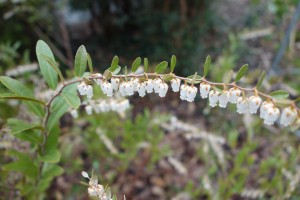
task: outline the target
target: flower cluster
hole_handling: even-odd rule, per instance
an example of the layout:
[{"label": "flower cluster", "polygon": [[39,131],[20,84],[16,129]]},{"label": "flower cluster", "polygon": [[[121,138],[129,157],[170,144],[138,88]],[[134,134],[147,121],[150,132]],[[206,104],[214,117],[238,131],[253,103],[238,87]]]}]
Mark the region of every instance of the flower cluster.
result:
[{"label": "flower cluster", "polygon": [[88,193],[90,197],[99,199],[100,200],[111,200],[111,198],[107,196],[106,192],[103,186],[99,184],[98,185],[98,180],[96,176],[93,176],[90,178],[87,172],[83,171],[82,172],[82,176],[85,178],[89,179],[89,182]]},{"label": "flower cluster", "polygon": [[[248,97],[247,98],[244,91],[239,87],[234,85],[228,90],[225,89],[222,91],[213,87],[214,85],[205,80],[200,83],[199,87],[200,97],[204,99],[208,98],[210,107],[214,107],[218,106],[225,109],[229,103],[236,104],[238,114],[243,114],[247,113],[252,114],[256,114],[259,109],[260,115],[266,125],[273,125],[277,120],[281,125],[286,126],[291,125],[297,118],[298,114],[296,109],[292,107],[283,108],[282,114],[271,99],[269,99],[263,102],[260,96],[253,90],[254,94]],[[156,93],[161,97],[165,97],[169,87],[164,81],[160,75],[155,75],[154,79],[148,78],[145,80],[140,79],[136,76],[130,77],[119,76],[113,77],[109,81],[104,79],[101,74],[98,74],[94,80],[101,88],[103,93],[109,97],[111,97],[118,92],[123,96],[130,96],[137,92],[140,97],[144,97],[147,93]],[[173,92],[180,92],[180,99],[190,102],[194,101],[198,92],[198,88],[193,84],[187,84],[186,79],[175,76],[169,81]],[[78,85],[78,90],[81,95],[85,95],[89,98],[93,96],[92,86],[88,85],[83,82]],[[120,109],[125,108],[127,104],[125,103],[120,106],[112,105],[110,109],[114,111]],[[91,114],[93,109],[89,104],[86,108],[86,113]],[[95,112],[98,113],[97,108],[94,108]],[[184,80],[184,85],[180,82]]]}]

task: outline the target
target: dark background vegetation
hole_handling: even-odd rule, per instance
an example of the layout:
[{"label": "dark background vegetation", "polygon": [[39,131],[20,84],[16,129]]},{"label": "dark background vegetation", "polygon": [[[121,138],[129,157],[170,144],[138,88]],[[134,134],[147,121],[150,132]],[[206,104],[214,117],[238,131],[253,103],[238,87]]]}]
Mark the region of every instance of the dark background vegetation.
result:
[{"label": "dark background vegetation", "polygon": [[[109,184],[120,199],[124,193],[128,199],[293,199],[299,199],[300,161],[299,134],[294,130],[265,126],[258,117],[242,117],[236,113],[234,107],[212,109],[206,106],[206,101],[197,99],[195,103],[181,102],[176,94],[169,93],[164,100],[150,95],[142,99],[135,97],[131,98],[132,107],[124,119],[113,113],[96,115],[92,117],[81,115],[80,119],[74,121],[67,113],[61,121],[60,136],[60,148],[62,156],[60,164],[65,169],[65,173],[54,180],[47,192],[47,199],[88,199],[86,188],[78,183],[83,180],[79,172],[93,170],[99,177],[102,184]],[[211,55],[213,65],[208,78],[215,81],[221,81],[223,73],[232,68],[236,70],[242,65],[248,63],[251,69],[241,84],[250,86],[255,84],[262,70],[271,71],[262,88],[266,92],[278,89],[284,89],[290,92],[292,99],[300,95],[300,60],[299,23],[295,22],[295,27],[291,32],[286,33],[297,5],[298,0],[110,0],[66,0],[58,1],[38,0],[0,1],[0,74],[19,65],[36,62],[35,46],[38,39],[42,39],[48,43],[60,64],[63,73],[71,78],[74,56],[78,47],[83,43],[92,57],[96,71],[102,72],[109,67],[114,55],[118,55],[122,66],[129,66],[137,56],[148,57],[151,69],[162,60],[169,60],[172,54],[177,56],[176,74],[183,76],[191,75],[196,71],[201,74],[205,57]],[[208,139],[187,140],[184,136],[190,129],[173,129],[170,120],[176,117],[196,128],[198,132],[222,138],[226,141],[216,145]],[[12,199],[17,196],[14,192],[20,178],[17,174],[11,177],[0,175],[0,196]],[[17,115],[20,109],[1,101],[0,126],[4,127],[5,119]],[[102,142],[96,132],[97,127],[102,129],[117,148],[118,154],[111,153]],[[283,46],[281,42],[286,35],[290,36],[282,58],[277,66],[273,68],[276,55]],[[170,156],[175,157],[188,171],[182,174],[167,161]],[[30,146],[11,138],[12,148],[29,150]],[[4,163],[11,161],[6,153],[7,147],[1,147],[0,161]],[[9,137],[3,131],[0,136],[2,142]],[[254,196],[254,192],[263,192],[263,197]],[[256,35],[261,31],[267,31],[262,36]],[[247,196],[245,192],[252,194]]]}]

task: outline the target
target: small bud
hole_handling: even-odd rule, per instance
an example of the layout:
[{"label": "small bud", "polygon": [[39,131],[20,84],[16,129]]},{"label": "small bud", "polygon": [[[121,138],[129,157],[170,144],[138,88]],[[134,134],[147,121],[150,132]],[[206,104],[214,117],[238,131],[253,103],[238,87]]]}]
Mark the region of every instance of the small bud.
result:
[{"label": "small bud", "polygon": [[210,84],[208,84],[204,82],[202,82],[199,87],[200,87],[200,92],[201,98],[205,99],[206,98],[207,98],[211,87]]},{"label": "small bud", "polygon": [[247,113],[248,109],[248,104],[247,99],[246,99],[242,97],[238,97],[237,102],[237,111],[239,114],[243,114]]},{"label": "small bud", "polygon": [[296,120],[297,116],[297,112],[294,108],[288,107],[286,108],[284,108],[282,112],[280,120],[280,124],[282,124],[284,126],[288,126],[290,125]]},{"label": "small bud", "polygon": [[209,92],[209,104],[211,107],[215,107],[217,105],[219,97],[219,92],[214,90],[213,90]]},{"label": "small bud", "polygon": [[248,106],[249,112],[250,114],[254,114],[258,112],[257,111],[262,101],[262,99],[258,96],[252,96],[248,98]]},{"label": "small bud", "polygon": [[178,92],[180,88],[180,86],[181,80],[177,78],[175,78],[170,81],[171,83],[172,91],[174,92]]},{"label": "small bud", "polygon": [[219,97],[219,107],[226,108],[229,100],[229,92],[227,91],[222,91],[224,92],[220,94]]},{"label": "small bud", "polygon": [[88,173],[84,171],[81,172],[81,173],[84,178],[86,178],[90,179]]}]

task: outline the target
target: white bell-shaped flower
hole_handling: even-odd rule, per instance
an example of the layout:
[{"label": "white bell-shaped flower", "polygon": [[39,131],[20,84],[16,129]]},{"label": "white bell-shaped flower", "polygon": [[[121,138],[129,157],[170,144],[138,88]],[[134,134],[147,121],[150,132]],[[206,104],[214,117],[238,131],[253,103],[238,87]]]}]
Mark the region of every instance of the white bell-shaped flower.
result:
[{"label": "white bell-shaped flower", "polygon": [[229,100],[229,92],[227,91],[222,91],[224,92],[220,94],[219,97],[219,107],[226,108]]},{"label": "white bell-shaped flower", "polygon": [[256,114],[258,109],[262,102],[262,99],[258,96],[252,95],[254,96],[250,96],[248,99],[248,109],[250,114]]},{"label": "white bell-shaped flower", "polygon": [[86,95],[87,86],[84,82],[80,82],[82,83],[78,84],[77,88],[80,95]]},{"label": "white bell-shaped flower", "polygon": [[103,82],[103,78],[102,74],[98,73],[96,73],[95,76],[96,77],[98,78],[94,79],[95,83],[100,86],[101,86],[102,82]]},{"label": "white bell-shaped flower", "polygon": [[274,105],[273,103],[268,101],[265,101],[261,104],[260,109],[260,118],[264,119],[267,112],[269,108],[269,107],[273,107]]},{"label": "white bell-shaped flower", "polygon": [[116,91],[118,90],[120,82],[120,79],[118,78],[111,78],[111,83],[113,87],[113,90]]},{"label": "white bell-shaped flower", "polygon": [[134,78],[132,79],[131,80],[131,84],[132,82],[134,92],[137,91],[138,88],[137,88],[139,81],[139,79],[138,78]]},{"label": "white bell-shaped flower", "polygon": [[229,91],[229,102],[234,104],[238,102],[237,101],[241,94],[241,90],[237,88],[231,88]]},{"label": "white bell-shaped flower", "polygon": [[87,98],[91,99],[93,96],[93,87],[91,85],[87,85],[86,88],[86,92]]},{"label": "white bell-shaped flower", "polygon": [[296,120],[297,116],[297,111],[293,108],[289,107],[282,109],[282,112],[280,120],[280,124],[282,124],[284,126],[288,126],[290,125]]},{"label": "white bell-shaped flower", "polygon": [[144,97],[146,95],[146,91],[145,84],[143,83],[138,83],[137,86],[137,90],[139,94],[140,97]]},{"label": "white bell-shaped flower", "polygon": [[198,89],[194,86],[187,86],[186,100],[189,102],[193,102],[196,96]]},{"label": "white bell-shaped flower", "polygon": [[168,90],[168,84],[164,83],[161,83],[158,89],[158,93],[160,97],[165,97]]},{"label": "white bell-shaped flower", "polygon": [[134,93],[134,87],[132,82],[130,81],[128,82],[127,83],[127,84],[125,88],[126,95],[129,96],[133,95]]},{"label": "white bell-shaped flower", "polygon": [[152,93],[154,88],[154,84],[152,79],[147,79],[149,80],[145,81],[145,86],[147,93]]},{"label": "white bell-shaped flower", "polygon": [[211,85],[204,82],[202,82],[199,87],[200,87],[200,92],[201,98],[205,99],[206,98],[207,98],[210,91]]},{"label": "white bell-shaped flower", "polygon": [[119,87],[119,92],[120,92],[122,96],[126,96],[126,92],[127,82],[122,82]]},{"label": "white bell-shaped flower", "polygon": [[87,115],[91,115],[92,114],[92,110],[93,110],[91,105],[87,105],[85,106],[85,110],[87,114]]},{"label": "white bell-shaped flower", "polygon": [[178,92],[180,88],[180,86],[181,80],[177,78],[175,78],[170,81],[173,93],[174,92]]},{"label": "white bell-shaped flower", "polygon": [[184,84],[180,86],[180,99],[185,100],[187,99],[187,90],[188,86]]},{"label": "white bell-shaped flower", "polygon": [[112,97],[113,95],[113,88],[112,84],[108,82],[104,82],[102,85],[103,89],[103,93],[107,95],[108,97]]},{"label": "white bell-shaped flower", "polygon": [[238,97],[237,102],[237,111],[240,115],[241,114],[247,113],[248,109],[248,103],[247,99],[242,97]]},{"label": "white bell-shaped flower", "polygon": [[268,108],[264,116],[264,123],[268,125],[273,125],[275,121],[279,118],[280,112],[278,108],[277,109],[274,105],[269,107]]},{"label": "white bell-shaped flower", "polygon": [[163,83],[161,79],[160,78],[156,78],[155,80],[154,78],[154,85],[153,83],[154,88],[154,92],[157,93],[159,93],[159,88],[162,83]]},{"label": "white bell-shaped flower", "polygon": [[78,118],[78,113],[76,109],[72,109],[70,112],[71,116],[75,119],[76,118]]},{"label": "white bell-shaped flower", "polygon": [[211,107],[215,107],[217,105],[219,98],[219,92],[214,90],[213,90],[209,92],[209,104]]}]

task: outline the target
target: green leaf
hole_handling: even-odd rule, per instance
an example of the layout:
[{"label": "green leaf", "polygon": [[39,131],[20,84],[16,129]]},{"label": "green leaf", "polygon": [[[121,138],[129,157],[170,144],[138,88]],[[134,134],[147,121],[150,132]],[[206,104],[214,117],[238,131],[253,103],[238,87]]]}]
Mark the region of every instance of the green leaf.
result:
[{"label": "green leaf", "polygon": [[110,70],[105,70],[104,75],[103,73],[103,77],[107,80],[111,79],[112,78],[112,74]]},{"label": "green leaf", "polygon": [[155,71],[155,72],[159,74],[159,73],[163,73],[166,69],[168,65],[168,62],[164,61],[163,61],[157,65]]},{"label": "green leaf", "polygon": [[47,163],[45,163],[42,171],[42,179],[49,179],[49,178],[51,179],[60,175],[63,174],[64,170],[63,168],[55,164]]},{"label": "green leaf", "polygon": [[259,79],[256,85],[256,88],[259,88],[261,85],[266,75],[266,73],[264,70],[261,74]]},{"label": "green leaf", "polygon": [[114,56],[113,60],[112,61],[111,66],[108,70],[112,72],[113,72],[117,69],[119,61],[119,60],[118,56]]},{"label": "green leaf", "polygon": [[176,56],[174,55],[172,55],[171,60],[171,67],[170,65],[171,72],[173,72],[175,68],[176,64]]},{"label": "green leaf", "polygon": [[25,96],[22,96],[10,93],[3,93],[1,94],[0,95],[0,99],[14,99],[24,101],[30,101],[39,103],[43,105],[45,105],[45,103],[44,102],[34,98]]},{"label": "green leaf", "polygon": [[235,78],[235,82],[237,82],[245,75],[248,70],[248,64],[246,64],[242,66],[239,70]]},{"label": "green leaf", "polygon": [[18,158],[16,161],[3,165],[2,168],[4,170],[10,171],[14,171],[19,172],[32,179],[34,179],[37,177],[38,173],[38,168],[34,163],[32,160],[32,158],[27,155],[27,154],[11,150],[11,151],[8,152],[8,154],[14,156]]},{"label": "green leaf", "polygon": [[30,130],[26,131],[22,131],[24,132],[14,134],[15,137],[20,139],[21,140],[29,142],[33,144],[39,145],[42,144],[42,136],[40,132],[33,130]]},{"label": "green leaf", "polygon": [[110,72],[114,75],[117,75],[121,70],[121,66],[117,66],[115,70],[112,72]]},{"label": "green leaf", "polygon": [[148,68],[148,59],[146,58],[144,58],[144,72],[147,72]]},{"label": "green leaf", "polygon": [[[195,76],[196,75],[191,75],[187,77],[188,81],[187,79],[187,83],[191,83],[190,84],[193,82],[194,85],[195,84],[201,83],[202,77],[198,75]],[[194,78],[195,77],[194,83],[193,80]]]},{"label": "green leaf", "polygon": [[80,99],[77,95],[66,93],[62,93],[61,95],[66,101],[73,109],[78,109],[78,108],[80,105],[81,104]]},{"label": "green leaf", "polygon": [[42,131],[45,129],[41,126],[36,124],[30,124],[27,122],[13,118],[11,118],[7,120],[7,123],[11,130],[11,133],[14,134],[20,133],[26,131],[36,129],[38,129]]},{"label": "green leaf", "polygon": [[82,44],[78,49],[75,56],[75,64],[74,62],[75,68],[75,75],[78,77],[82,77],[85,71],[86,71],[87,63],[87,54],[86,49]]},{"label": "green leaf", "polygon": [[60,152],[56,149],[51,149],[47,151],[46,151],[44,155],[40,157],[40,161],[45,162],[51,163],[55,163],[59,162],[60,158]]},{"label": "green leaf", "polygon": [[222,94],[223,93],[224,93],[222,90],[214,86],[212,88],[216,91]]},{"label": "green leaf", "polygon": [[204,66],[204,74],[203,75],[204,77],[207,76],[211,63],[211,57],[208,55],[206,58],[206,60]]},{"label": "green leaf", "polygon": [[141,64],[141,58],[139,57],[135,59],[132,65],[132,73],[136,72],[136,71]]},{"label": "green leaf", "polygon": [[92,60],[88,52],[87,54],[87,61],[90,73],[93,73],[93,67]]},{"label": "green leaf", "polygon": [[[34,99],[34,95],[32,91],[28,89],[25,85],[17,80],[11,78],[6,76],[0,76],[0,82],[12,92],[16,94],[17,95],[29,97],[33,97]],[[27,105],[29,110],[38,116],[41,117],[44,115],[44,111],[41,106],[36,104],[37,103],[29,102],[24,103]]]},{"label": "green leaf", "polygon": [[50,64],[50,65],[55,71],[60,78],[62,82],[63,80],[64,82],[64,79],[61,72],[56,63],[56,62],[49,57],[45,55],[41,54],[40,56]]},{"label": "green leaf", "polygon": [[277,99],[283,99],[288,98],[289,94],[287,91],[281,90],[276,90],[278,91],[274,91],[269,94],[272,98]]},{"label": "green leaf", "polygon": [[162,79],[165,81],[169,81],[173,79],[174,77],[174,75],[172,74],[165,74]]},{"label": "green leaf", "polygon": [[50,131],[59,120],[67,111],[69,109],[69,105],[66,101],[62,96],[58,96],[55,100],[52,107],[51,108],[51,112],[52,112],[49,117],[47,124],[47,129]]},{"label": "green leaf", "polygon": [[226,83],[227,84],[228,82],[229,84],[233,76],[233,70],[232,69],[230,70],[224,74],[223,79],[223,83]]},{"label": "green leaf", "polygon": [[36,54],[41,71],[42,74],[46,82],[49,86],[51,89],[55,90],[57,86],[58,81],[58,77],[56,72],[47,61],[42,58],[42,55],[44,55],[50,58],[55,61],[55,59],[51,50],[47,44],[44,41],[40,40],[39,40],[36,45]]}]

